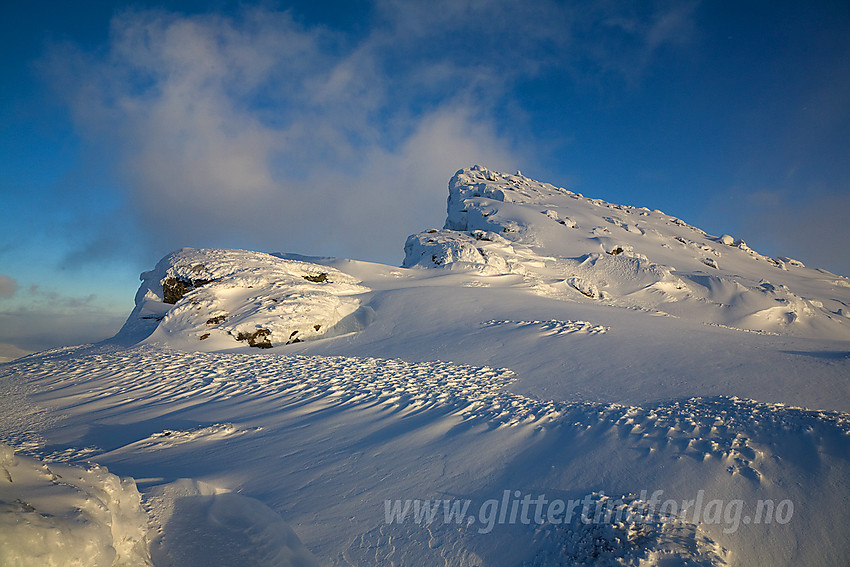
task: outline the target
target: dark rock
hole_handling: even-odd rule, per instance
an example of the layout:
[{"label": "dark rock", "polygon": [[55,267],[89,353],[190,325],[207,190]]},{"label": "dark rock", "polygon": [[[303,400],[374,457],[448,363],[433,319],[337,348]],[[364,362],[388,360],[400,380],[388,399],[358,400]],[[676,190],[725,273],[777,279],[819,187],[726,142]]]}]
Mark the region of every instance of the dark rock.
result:
[{"label": "dark rock", "polygon": [[221,323],[225,321],[227,317],[226,315],[219,315],[214,317],[210,318],[205,322],[208,324],[213,325]]},{"label": "dark rock", "polygon": [[240,332],[236,337],[238,341],[247,341],[250,347],[265,348],[270,348],[273,346],[269,338],[272,332],[268,329],[259,329],[253,333],[248,333]]},{"label": "dark rock", "polygon": [[169,277],[162,281],[163,295],[163,302],[171,304],[176,304],[186,293],[189,289],[186,282],[173,277]]},{"label": "dark rock", "polygon": [[297,338],[297,336],[296,336],[299,332],[298,330],[294,330],[290,335],[289,339],[286,344],[291,344],[295,343],[302,342],[301,339]]},{"label": "dark rock", "polygon": [[199,340],[204,340],[210,337],[210,333],[205,333],[199,337]]},{"label": "dark rock", "polygon": [[207,284],[213,280],[195,279],[189,280],[181,278],[169,277],[162,281],[163,295],[163,302],[171,304],[175,304],[187,293],[192,290]]},{"label": "dark rock", "polygon": [[320,283],[328,281],[328,277],[327,273],[322,272],[316,275],[306,275],[302,277],[306,280],[315,283]]}]

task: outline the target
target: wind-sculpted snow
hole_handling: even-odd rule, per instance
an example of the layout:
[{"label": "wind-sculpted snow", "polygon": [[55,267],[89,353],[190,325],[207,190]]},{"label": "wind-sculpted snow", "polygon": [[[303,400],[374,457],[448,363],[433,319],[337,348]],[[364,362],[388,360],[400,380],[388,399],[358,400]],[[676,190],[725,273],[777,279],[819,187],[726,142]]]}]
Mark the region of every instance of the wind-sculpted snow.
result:
[{"label": "wind-sculpted snow", "polygon": [[[5,372],[19,375],[47,390],[73,394],[79,405],[99,405],[107,398],[123,414],[148,408],[153,404],[205,403],[234,398],[274,400],[280,410],[309,403],[329,403],[340,406],[380,406],[400,416],[434,411],[493,426],[526,426],[545,427],[564,424],[582,431],[615,431],[617,436],[630,439],[632,446],[650,451],[663,447],[698,460],[717,458],[728,464],[728,471],[758,478],[758,463],[770,457],[789,432],[813,441],[831,435],[850,443],[850,419],[845,413],[818,411],[726,397],[688,399],[645,407],[587,402],[563,402],[539,400],[515,394],[506,389],[514,377],[512,370],[454,364],[440,361],[416,363],[374,358],[188,353],[144,347],[124,350],[27,360],[14,364]],[[259,433],[259,428],[244,430],[226,422],[187,431],[165,430],[126,447],[138,452],[187,442]],[[489,321],[485,325],[517,324],[538,326],[551,333],[603,333],[605,328],[583,322]]]},{"label": "wind-sculpted snow", "polygon": [[73,565],[104,567],[119,565],[129,567],[147,567],[151,565],[146,542],[147,518],[142,510],[140,495],[132,479],[121,479],[104,468],[96,465],[84,467],[55,464],[48,465],[35,459],[14,454],[10,446],[0,443],[0,564],[7,566],[59,567]]},{"label": "wind-sculpted snow", "polygon": [[544,335],[559,335],[575,333],[584,334],[602,334],[607,332],[608,328],[601,325],[597,325],[584,321],[560,321],[556,320],[540,321],[521,321],[499,320],[491,320],[483,323],[482,326],[489,327],[489,326],[512,325],[519,327],[532,327],[541,329]]},{"label": "wind-sculpted snow", "polygon": [[612,305],[644,309],[735,328],[821,338],[850,338],[850,280],[822,270],[807,269],[801,262],[785,257],[771,258],[755,252],[743,241],[724,234],[718,238],[660,211],[613,204],[513,174],[503,174],[476,166],[458,171],[450,181],[446,223],[442,231],[433,230],[410,236],[405,246],[405,266],[477,270],[484,273],[522,274],[533,292],[560,299],[579,301],[590,299]]},{"label": "wind-sculpted snow", "polygon": [[[577,517],[567,524],[542,526],[534,533],[533,540],[525,545],[536,551],[533,557],[520,563],[520,567],[551,567],[567,565],[631,566],[672,565],[687,567],[717,567],[729,564],[729,552],[705,534],[698,525],[672,518],[663,518],[651,513],[645,503],[634,497],[613,498],[602,493],[593,493],[589,498],[591,509],[611,507],[614,516],[640,511],[646,513],[646,517],[630,521],[612,520],[586,523]],[[483,559],[469,549],[467,540],[473,538],[477,525],[460,523],[447,530],[436,524],[425,530],[415,524],[397,524],[383,525],[359,537],[346,552],[344,565],[410,565],[422,560],[425,550],[436,549],[430,555],[436,565],[481,565]]]},{"label": "wind-sculpted snow", "polygon": [[204,482],[187,479],[180,480],[155,487],[146,497],[146,507],[155,525],[167,525],[168,529],[163,533],[157,533],[152,542],[152,555],[155,565],[182,567],[207,566],[268,565],[278,567],[318,567],[319,563],[279,515],[259,501],[233,492],[221,490]]},{"label": "wind-sculpted snow", "polygon": [[[801,262],[785,257],[773,259],[755,252],[745,242],[727,235],[716,237],[660,211],[613,204],[515,174],[503,174],[476,166],[458,171],[449,183],[446,226],[411,235],[404,244],[404,268],[432,268],[469,277],[461,286],[501,285],[498,281],[483,282],[480,277],[517,276],[527,291],[546,298],[636,309],[698,321],[711,326],[813,338],[850,339],[850,279],[805,267]],[[234,250],[186,248],[164,257],[152,271],[143,273],[134,311],[115,340],[120,344],[164,344],[188,350],[219,351],[244,346],[269,348],[360,331],[371,322],[372,311],[365,307],[374,288],[385,290],[400,284],[395,271],[373,270],[355,277],[347,273],[345,262],[307,258]],[[408,270],[403,279],[428,279],[422,270]]]},{"label": "wind-sculpted snow", "polygon": [[[235,397],[272,396],[283,404],[297,404],[326,398],[336,405],[359,404],[382,404],[401,414],[415,413],[437,408],[444,408],[466,419],[487,421],[499,425],[514,425],[550,421],[560,415],[554,402],[544,403],[505,392],[504,387],[514,378],[511,370],[458,365],[446,362],[410,363],[399,360],[368,358],[293,356],[198,353],[185,353],[148,347],[140,347],[133,349],[75,357],[25,361],[16,366],[19,372],[53,390],[97,384],[102,387],[89,401],[116,395],[127,400],[120,407],[125,413],[142,401],[162,400],[169,403],[190,398],[211,401]],[[166,437],[185,435],[164,432],[140,443],[139,449],[150,447],[152,443],[173,443]],[[220,425],[213,430],[229,429]]]},{"label": "wind-sculpted snow", "polygon": [[[844,529],[850,475],[850,280],[751,250],[740,238],[715,237],[659,211],[608,203],[526,178],[475,168],[461,170],[450,181],[446,226],[408,237],[403,266],[237,250],[181,249],[143,274],[135,309],[115,340],[100,345],[49,350],[0,366],[0,440],[17,450],[17,464],[1,454],[0,489],[14,467],[36,456],[50,471],[92,462],[136,479],[151,528],[146,533],[154,565],[830,565],[850,554],[850,538]],[[524,522],[511,508],[526,496],[610,507],[652,507],[656,492],[688,511],[697,493],[716,503],[714,516]],[[81,510],[92,511],[91,533],[109,556],[108,509],[133,499],[130,482],[88,463],[87,486],[66,486],[42,471],[31,488],[65,491]],[[442,522],[387,516],[394,502],[502,504],[506,520],[482,513]],[[41,509],[26,484],[5,504],[0,522]],[[752,521],[750,505],[782,503],[782,522]],[[117,483],[129,489],[118,500],[98,497],[98,487]],[[46,515],[32,537],[53,537]],[[73,506],[57,513],[60,524],[73,515]],[[144,540],[135,556],[147,562]]]},{"label": "wind-sculpted snow", "polygon": [[[460,442],[473,470],[494,457],[493,448],[516,442],[536,456],[527,464],[517,463],[529,483],[541,482],[537,468],[580,477],[588,452],[601,451],[605,459],[617,458],[628,469],[666,464],[670,471],[696,466],[718,482],[716,474],[771,495],[789,489],[781,479],[792,470],[811,470],[812,454],[844,462],[850,451],[850,418],[840,412],[822,412],[728,397],[698,398],[638,406],[534,399],[511,392],[512,370],[437,361],[415,363],[371,357],[192,353],[142,346],[129,349],[91,347],[33,356],[4,366],[0,380],[29,383],[34,401],[67,412],[67,428],[94,423],[118,424],[137,435],[113,446],[80,445],[77,451],[54,451],[49,458],[57,460],[87,459],[149,467],[178,457],[178,464],[226,446],[235,458],[226,469],[232,476],[257,458],[270,461],[281,478],[298,478],[302,467],[316,467],[309,440],[291,449],[292,436],[314,423],[326,423],[319,455],[347,455],[347,444],[371,439],[370,452],[399,451],[384,448],[386,434],[376,435],[372,423],[382,423],[382,431],[397,431],[415,454]],[[628,565],[665,558],[689,565],[722,565],[727,555],[716,535],[691,522],[665,523],[643,520],[627,525],[576,522],[572,527],[545,525],[534,533],[511,532],[511,544],[530,553],[527,565],[556,565],[598,555]],[[393,560],[419,564],[480,565],[482,540],[477,523],[464,526],[366,523],[356,539],[337,541],[331,549],[344,549],[333,565],[387,564]],[[587,340],[604,340],[603,327],[580,321],[491,320],[486,326],[524,325],[555,336],[587,335]],[[374,482],[368,465],[360,472],[346,468],[338,471],[346,493]],[[331,424],[351,422],[364,428],[361,441],[353,428],[336,442]],[[189,423],[194,415],[216,416],[216,423],[199,419],[190,427],[154,427],[161,419]],[[186,553],[175,536],[175,519],[170,530],[172,554]],[[575,485],[549,481],[549,490],[563,490]],[[633,504],[636,497],[623,493],[618,498]],[[397,466],[418,468],[416,464],[401,460]],[[186,529],[194,522],[188,517],[179,520]],[[477,457],[469,442],[483,451]]]}]

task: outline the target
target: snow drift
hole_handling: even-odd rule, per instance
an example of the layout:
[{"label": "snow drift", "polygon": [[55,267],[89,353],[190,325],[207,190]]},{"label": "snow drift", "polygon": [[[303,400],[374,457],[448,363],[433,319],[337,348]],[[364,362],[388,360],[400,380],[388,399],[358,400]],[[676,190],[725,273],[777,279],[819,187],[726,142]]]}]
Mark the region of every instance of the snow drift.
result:
[{"label": "snow drift", "polygon": [[10,446],[0,443],[0,564],[9,566],[68,567],[151,566],[146,537],[147,517],[141,507],[141,497],[132,478],[120,478],[97,465],[85,467],[43,463],[35,459],[15,454]]}]

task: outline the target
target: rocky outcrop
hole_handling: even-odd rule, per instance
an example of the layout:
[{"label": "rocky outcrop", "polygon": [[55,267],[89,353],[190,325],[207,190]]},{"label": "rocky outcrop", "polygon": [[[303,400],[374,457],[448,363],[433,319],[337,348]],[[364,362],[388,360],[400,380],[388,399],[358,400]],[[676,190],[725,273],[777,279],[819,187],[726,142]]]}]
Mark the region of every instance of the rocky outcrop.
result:
[{"label": "rocky outcrop", "polygon": [[268,329],[259,329],[252,333],[239,332],[236,338],[239,341],[247,341],[250,347],[265,348],[270,348],[273,346],[270,339],[271,331]]},{"label": "rocky outcrop", "polygon": [[190,291],[207,284],[212,280],[200,279],[190,280],[174,277],[167,277],[161,283],[163,291],[163,303],[175,304]]},{"label": "rocky outcrop", "polygon": [[187,248],[171,254],[158,263],[154,270],[142,274],[143,284],[136,298],[136,308],[118,338],[132,344],[144,339],[174,343],[178,336],[187,341],[203,341],[204,348],[221,348],[238,341],[256,348],[271,348],[359,329],[358,319],[350,317],[360,306],[359,294],[368,291],[354,278],[329,266],[256,252],[237,250]]},{"label": "rocky outcrop", "polygon": [[[504,174],[476,166],[458,171],[449,182],[445,226],[440,230],[433,229],[407,237],[403,266],[477,272],[483,275],[518,274],[532,292],[560,299],[597,302],[701,320],[705,323],[765,332],[811,336],[850,337],[845,314],[850,298],[842,291],[848,280],[821,270],[808,270],[801,262],[784,257],[772,258],[752,250],[744,241],[725,234],[717,237],[659,210],[610,203],[514,174]],[[768,289],[759,283],[768,280],[780,284]]]}]

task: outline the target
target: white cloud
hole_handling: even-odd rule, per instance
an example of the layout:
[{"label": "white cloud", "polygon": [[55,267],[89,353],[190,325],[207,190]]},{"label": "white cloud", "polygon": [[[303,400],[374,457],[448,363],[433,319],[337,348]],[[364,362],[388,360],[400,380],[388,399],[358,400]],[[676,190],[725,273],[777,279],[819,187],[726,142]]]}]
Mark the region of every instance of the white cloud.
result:
[{"label": "white cloud", "polygon": [[[534,165],[535,141],[531,137],[518,141],[495,116],[511,107],[511,90],[517,82],[574,56],[572,34],[589,16],[547,0],[531,3],[446,1],[436,6],[413,3],[375,2],[373,27],[361,37],[297,23],[289,13],[249,7],[235,16],[207,15],[186,16],[158,11],[128,11],[113,18],[110,43],[103,52],[88,54],[66,45],[53,50],[46,65],[70,107],[78,130],[115,162],[115,173],[126,189],[127,214],[136,219],[159,252],[186,245],[211,246],[233,245],[271,250],[348,255],[389,261],[399,255],[407,233],[442,223],[446,181],[457,168],[477,163],[496,168]],[[636,33],[651,51],[673,36],[664,21]],[[517,132],[522,132],[522,114],[513,113]]]}]

